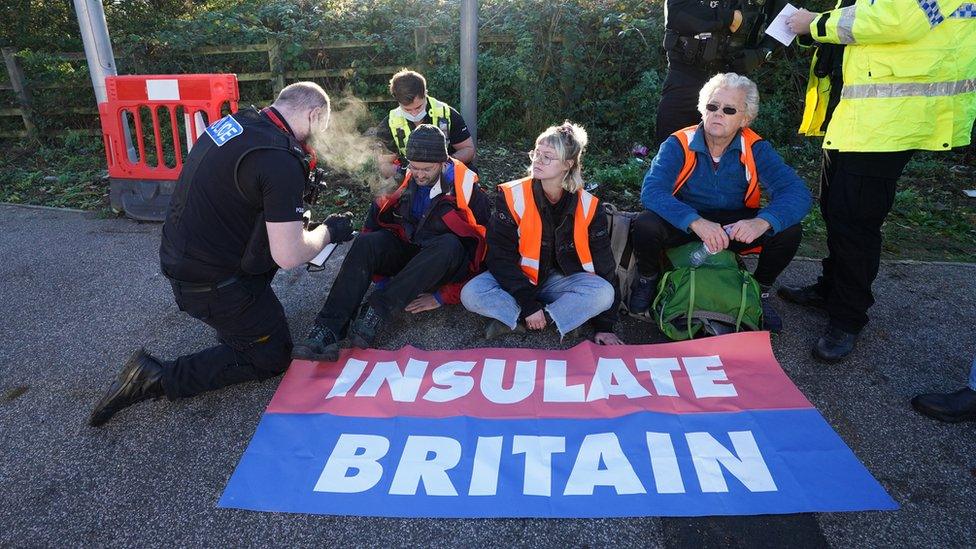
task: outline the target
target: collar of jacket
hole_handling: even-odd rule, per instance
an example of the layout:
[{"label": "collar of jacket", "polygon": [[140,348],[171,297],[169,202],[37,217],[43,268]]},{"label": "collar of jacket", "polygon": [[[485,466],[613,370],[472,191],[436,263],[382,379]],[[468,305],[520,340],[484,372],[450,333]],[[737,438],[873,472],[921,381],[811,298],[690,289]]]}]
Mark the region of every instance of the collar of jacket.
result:
[{"label": "collar of jacket", "polygon": [[[540,180],[534,178],[532,182],[533,188],[533,196],[536,202],[536,206],[540,213],[545,209],[551,209],[554,205],[548,202]],[[564,196],[559,200],[566,199],[567,203],[562,216],[572,216],[575,214],[576,204],[578,197],[577,193],[572,193],[564,190]]]},{"label": "collar of jacket", "polygon": [[[711,158],[710,152],[706,143],[703,123],[700,123],[693,139],[689,144],[689,148],[693,151],[704,154]],[[736,158],[740,156],[742,151],[741,144],[741,130],[738,130],[723,155],[727,154],[731,151],[736,151]]]}]

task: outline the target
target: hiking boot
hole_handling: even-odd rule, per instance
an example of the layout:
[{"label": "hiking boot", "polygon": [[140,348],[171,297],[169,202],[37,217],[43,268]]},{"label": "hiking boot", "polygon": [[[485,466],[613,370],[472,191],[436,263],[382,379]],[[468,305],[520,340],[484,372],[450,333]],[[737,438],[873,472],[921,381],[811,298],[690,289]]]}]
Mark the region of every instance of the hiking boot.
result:
[{"label": "hiking boot", "polygon": [[778,290],[778,295],[786,301],[803,306],[822,310],[826,310],[826,298],[820,292],[820,288],[818,284],[814,284],[801,287],[781,286]]},{"label": "hiking boot", "polygon": [[812,350],[813,356],[817,359],[824,362],[831,363],[837,362],[848,356],[854,349],[858,335],[847,332],[831,325],[824,334],[818,340]]},{"label": "hiking boot", "polygon": [[657,283],[657,276],[651,277],[638,276],[632,281],[631,292],[627,305],[629,311],[633,314],[644,314],[650,309]]},{"label": "hiking boot", "polygon": [[976,420],[976,391],[966,387],[952,393],[945,394],[933,393],[916,395],[911,401],[911,405],[918,413],[940,421],[954,423],[964,421],[971,421]]},{"label": "hiking boot", "polygon": [[770,289],[763,289],[761,295],[761,304],[763,316],[763,326],[769,331],[776,334],[781,333],[783,329],[783,321],[771,303],[772,295]]},{"label": "hiking boot", "polygon": [[164,393],[161,382],[163,367],[159,361],[140,348],[131,355],[117,378],[93,409],[88,422],[90,426],[97,427],[103,425],[119,411],[138,402],[152,398],[160,398]]},{"label": "hiking boot", "polygon": [[305,360],[333,362],[338,360],[340,349],[338,338],[334,332],[329,328],[317,324],[313,326],[305,340],[295,345],[292,351],[292,358]]},{"label": "hiking boot", "polygon": [[383,320],[372,306],[367,305],[365,310],[353,324],[349,335],[349,339],[353,346],[360,348],[369,348],[373,344],[378,327]]},{"label": "hiking boot", "polygon": [[485,339],[490,340],[505,335],[517,333],[525,333],[526,329],[523,323],[517,323],[516,328],[512,329],[507,325],[496,319],[492,319],[487,325],[485,333]]}]

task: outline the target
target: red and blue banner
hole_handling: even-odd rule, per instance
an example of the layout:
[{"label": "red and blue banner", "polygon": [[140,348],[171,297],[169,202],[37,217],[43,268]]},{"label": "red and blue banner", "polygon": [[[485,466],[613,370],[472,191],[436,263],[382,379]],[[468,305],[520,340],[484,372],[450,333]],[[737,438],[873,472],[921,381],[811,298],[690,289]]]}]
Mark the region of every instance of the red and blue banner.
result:
[{"label": "red and blue banner", "polygon": [[773,356],[767,332],[749,332],[686,342],[638,346],[601,346],[586,342],[568,350],[500,349],[425,351],[408,346],[396,351],[347,349],[336,363],[293,362],[262,419],[253,438],[218,505],[264,511],[399,517],[566,517],[681,516],[884,510],[898,507],[785,374]]}]

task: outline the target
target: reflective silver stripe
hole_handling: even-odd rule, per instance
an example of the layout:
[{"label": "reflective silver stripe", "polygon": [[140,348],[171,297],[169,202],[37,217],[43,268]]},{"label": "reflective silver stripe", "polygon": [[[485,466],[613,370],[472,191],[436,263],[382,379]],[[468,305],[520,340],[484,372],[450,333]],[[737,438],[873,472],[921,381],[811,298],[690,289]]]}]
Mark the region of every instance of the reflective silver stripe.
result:
[{"label": "reflective silver stripe", "polygon": [[469,204],[472,195],[474,182],[474,173],[469,170],[466,170],[462,183],[462,190],[465,204]]},{"label": "reflective silver stripe", "polygon": [[537,270],[539,269],[539,261],[529,258],[523,256],[521,259],[521,264]]},{"label": "reflective silver stripe", "polygon": [[961,94],[976,92],[976,78],[972,79],[949,82],[921,83],[860,84],[843,86],[842,99],[888,98],[901,97],[934,97],[953,96]]},{"label": "reflective silver stripe", "polygon": [[855,39],[853,35],[853,27],[855,20],[855,13],[856,5],[852,6],[846,7],[840,9],[841,14],[838,22],[837,31],[839,42],[843,44],[851,44],[855,43]]},{"label": "reflective silver stripe", "polygon": [[[742,163],[745,173],[746,180],[747,182],[751,181],[752,177],[749,167],[744,161]],[[743,152],[743,156],[745,156],[747,144],[744,135],[740,135],[740,147]]]},{"label": "reflective silver stripe", "polygon": [[584,190],[580,191],[581,202],[582,208],[584,215],[588,216],[590,210],[591,204],[594,198],[592,194]]},{"label": "reflective silver stripe", "polygon": [[593,263],[592,262],[589,262],[582,264],[582,268],[586,271],[591,273],[595,272]]},{"label": "reflective silver stripe", "polygon": [[513,199],[513,205],[515,209],[515,214],[519,219],[519,223],[523,216],[525,208],[524,192],[521,183],[511,186],[511,190]]},{"label": "reflective silver stripe", "polygon": [[945,18],[942,14],[938,4],[937,0],[917,0],[920,8],[925,14],[932,28],[943,22]]}]

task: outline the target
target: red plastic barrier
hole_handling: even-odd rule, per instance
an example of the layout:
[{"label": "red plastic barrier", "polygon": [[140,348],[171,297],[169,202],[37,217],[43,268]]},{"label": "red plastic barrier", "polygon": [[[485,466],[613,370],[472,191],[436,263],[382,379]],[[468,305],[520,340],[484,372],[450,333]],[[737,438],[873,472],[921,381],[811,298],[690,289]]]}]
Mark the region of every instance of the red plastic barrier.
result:
[{"label": "red plastic barrier", "polygon": [[[192,75],[141,75],[111,76],[106,78],[107,101],[99,105],[109,176],[114,179],[134,180],[175,181],[179,177],[185,153],[209,124],[222,117],[222,107],[236,113],[239,99],[238,82],[235,74],[196,74]],[[163,113],[168,113],[168,121],[160,121]],[[184,128],[181,136],[180,123]]]}]

